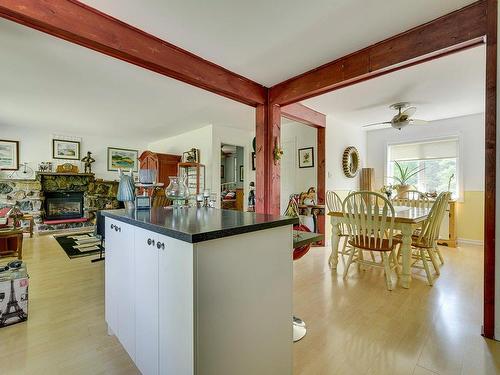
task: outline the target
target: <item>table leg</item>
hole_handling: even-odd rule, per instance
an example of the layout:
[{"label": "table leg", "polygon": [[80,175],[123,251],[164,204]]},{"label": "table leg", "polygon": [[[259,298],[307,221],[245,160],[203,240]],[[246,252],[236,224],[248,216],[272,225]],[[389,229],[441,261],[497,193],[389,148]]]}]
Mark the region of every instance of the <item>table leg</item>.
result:
[{"label": "table leg", "polygon": [[410,270],[411,266],[411,245],[412,225],[401,225],[402,237],[401,251],[402,255],[402,263],[401,284],[403,288],[410,288],[411,276]]},{"label": "table leg", "polygon": [[332,231],[331,244],[332,251],[331,249],[331,254],[329,258],[329,264],[331,268],[335,270],[337,269],[338,261],[338,248],[340,236],[339,219],[333,216],[331,218]]}]

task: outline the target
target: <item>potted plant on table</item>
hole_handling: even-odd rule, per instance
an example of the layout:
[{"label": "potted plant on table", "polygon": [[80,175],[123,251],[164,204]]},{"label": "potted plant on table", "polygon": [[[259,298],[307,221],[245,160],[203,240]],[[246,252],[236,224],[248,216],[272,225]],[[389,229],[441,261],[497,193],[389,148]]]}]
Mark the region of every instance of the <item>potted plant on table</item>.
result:
[{"label": "potted plant on table", "polygon": [[396,183],[395,187],[399,195],[411,189],[411,185],[409,184],[409,180],[416,175],[426,168],[421,168],[417,167],[411,168],[408,166],[405,167],[396,161],[395,162],[395,175],[391,177]]}]

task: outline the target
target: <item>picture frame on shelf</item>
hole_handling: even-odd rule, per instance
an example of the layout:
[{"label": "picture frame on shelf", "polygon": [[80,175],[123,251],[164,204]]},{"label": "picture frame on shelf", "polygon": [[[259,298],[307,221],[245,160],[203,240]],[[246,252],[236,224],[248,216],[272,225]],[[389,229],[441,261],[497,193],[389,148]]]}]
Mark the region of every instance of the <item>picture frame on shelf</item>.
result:
[{"label": "picture frame on shelf", "polygon": [[308,148],[304,148],[298,149],[298,154],[299,168],[310,168],[314,167],[314,147],[306,147]]},{"label": "picture frame on shelf", "polygon": [[244,166],[242,165],[240,165],[239,170],[240,174],[239,172],[239,181],[242,182],[244,181]]},{"label": "picture frame on shelf", "polygon": [[138,150],[121,148],[113,147],[108,147],[107,152],[107,167],[108,171],[117,171],[120,169],[127,170],[131,170],[134,172],[138,172]]},{"label": "picture frame on shelf", "polygon": [[58,139],[53,139],[52,142],[52,159],[73,160],[80,160],[80,141],[73,141]]},{"label": "picture frame on shelf", "polygon": [[0,140],[0,170],[19,170],[19,141],[9,140]]},{"label": "picture frame on shelf", "polygon": [[193,148],[188,151],[184,152],[182,156],[183,162],[198,163],[200,162],[200,154],[199,149]]}]

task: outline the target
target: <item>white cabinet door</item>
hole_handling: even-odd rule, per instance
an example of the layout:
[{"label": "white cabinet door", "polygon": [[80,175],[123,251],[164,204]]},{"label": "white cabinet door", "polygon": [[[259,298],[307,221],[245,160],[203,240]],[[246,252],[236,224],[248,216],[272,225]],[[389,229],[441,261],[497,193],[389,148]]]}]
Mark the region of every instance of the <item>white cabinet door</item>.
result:
[{"label": "white cabinet door", "polygon": [[194,375],[194,297],[193,287],[194,282],[193,269],[193,244],[174,239],[166,236],[158,235],[156,246],[159,252],[159,374]]},{"label": "white cabinet door", "polygon": [[156,247],[157,243],[156,237],[154,233],[141,228],[135,227],[135,336],[136,340],[135,355],[135,363],[143,375],[158,374],[158,347],[159,343],[158,328],[158,267],[159,251]]},{"label": "white cabinet door", "polygon": [[133,361],[135,357],[135,297],[134,291],[135,286],[134,231],[134,227],[125,223],[117,222],[113,231],[118,236],[118,246],[113,249],[113,255],[119,268],[116,270],[117,282],[118,324],[118,335],[119,340]]},{"label": "white cabinet door", "polygon": [[118,302],[117,298],[118,276],[118,266],[116,263],[115,249],[118,249],[120,245],[118,233],[114,229],[116,224],[118,226],[118,221],[105,217],[106,234],[105,239],[106,243],[105,264],[105,319],[108,325],[108,328],[113,334],[118,335]]}]

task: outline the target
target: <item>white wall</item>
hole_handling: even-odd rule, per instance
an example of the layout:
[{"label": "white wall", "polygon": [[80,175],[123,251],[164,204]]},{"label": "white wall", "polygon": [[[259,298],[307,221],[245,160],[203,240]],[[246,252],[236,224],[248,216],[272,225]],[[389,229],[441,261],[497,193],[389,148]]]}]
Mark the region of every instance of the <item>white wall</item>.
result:
[{"label": "white wall", "polygon": [[[84,157],[87,151],[91,151],[93,156],[96,161],[92,166],[92,171],[96,174],[96,178],[100,178],[108,180],[117,180],[118,176],[117,172],[107,171],[107,147],[113,147],[135,149],[139,151],[139,156],[146,147],[147,142],[136,137],[128,137],[124,136],[114,137],[103,137],[99,135],[85,135],[83,132],[78,134],[72,134],[66,133],[57,129],[46,129],[26,128],[18,126],[7,126],[0,123],[0,139],[16,140],[20,142],[20,162],[28,162],[28,165],[36,171],[40,162],[47,161],[52,161],[54,165],[62,164],[68,162],[79,166],[81,173],[84,170],[82,161],[60,160],[52,159],[52,139],[58,136],[62,136],[80,141],[80,158]],[[0,172],[0,177],[4,178],[8,176],[11,172]]]},{"label": "white wall", "polygon": [[181,155],[185,152],[192,148],[197,148],[200,152],[200,163],[205,165],[205,188],[212,189],[213,184],[212,175],[212,162],[213,158],[212,141],[212,124],[204,127],[175,136],[156,141],[148,144],[148,150],[161,153]]},{"label": "white wall", "polygon": [[[284,122],[281,127],[281,142],[283,143],[287,140],[292,139],[296,141],[296,148],[295,153],[296,160],[295,173],[296,171],[295,180],[295,189],[297,193],[306,191],[311,187],[317,187],[317,131],[315,128],[296,122]],[[298,161],[298,149],[309,147],[314,147],[314,167],[310,168],[299,168]]]},{"label": "white wall", "polygon": [[193,147],[200,149],[200,162],[205,165],[206,171],[206,187],[220,196],[220,186],[221,144],[228,144],[243,147],[244,172],[244,180],[243,184],[245,197],[244,202],[244,207],[246,210],[250,180],[255,182],[255,171],[251,171],[251,163],[252,141],[254,137],[254,131],[248,131],[240,129],[213,125],[209,125],[202,128],[187,132],[180,135],[160,140],[149,144],[148,149],[152,151],[164,153],[181,154]]},{"label": "white wall", "polygon": [[332,116],[327,116],[326,139],[326,172],[327,170],[326,187],[327,190],[342,191],[357,190],[359,187],[359,175],[353,178],[349,178],[344,175],[342,165],[342,158],[344,150],[350,146],[356,147],[359,152],[361,163],[360,168],[369,167],[366,162],[366,132],[357,126],[339,121]]},{"label": "white wall", "polygon": [[376,188],[380,188],[384,183],[386,172],[385,160],[387,144],[390,143],[418,141],[433,138],[453,136],[460,135],[462,145],[461,150],[462,178],[464,191],[484,191],[484,114],[478,114],[474,115],[466,116],[430,122],[427,126],[411,126],[399,131],[392,128],[370,131],[366,135],[367,150],[366,154],[367,166],[375,168],[375,178]]}]

